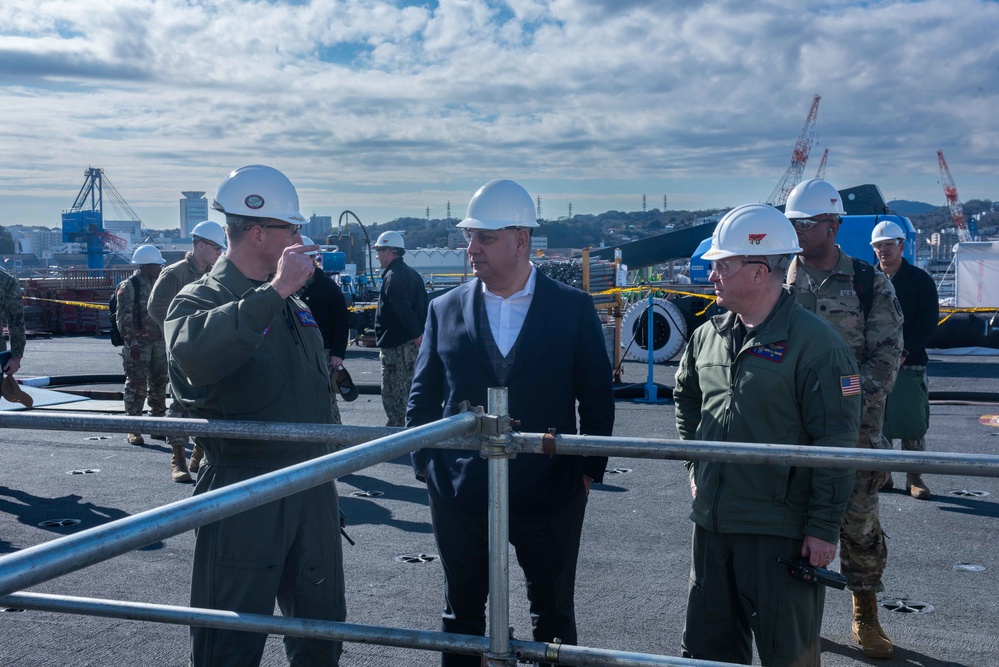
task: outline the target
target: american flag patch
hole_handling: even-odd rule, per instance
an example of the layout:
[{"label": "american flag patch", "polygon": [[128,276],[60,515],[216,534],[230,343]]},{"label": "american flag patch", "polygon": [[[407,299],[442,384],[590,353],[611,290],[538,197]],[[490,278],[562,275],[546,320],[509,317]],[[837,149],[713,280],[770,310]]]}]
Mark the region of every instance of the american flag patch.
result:
[{"label": "american flag patch", "polygon": [[850,375],[846,376],[841,376],[841,392],[844,397],[858,395],[861,393],[861,384],[859,375]]}]

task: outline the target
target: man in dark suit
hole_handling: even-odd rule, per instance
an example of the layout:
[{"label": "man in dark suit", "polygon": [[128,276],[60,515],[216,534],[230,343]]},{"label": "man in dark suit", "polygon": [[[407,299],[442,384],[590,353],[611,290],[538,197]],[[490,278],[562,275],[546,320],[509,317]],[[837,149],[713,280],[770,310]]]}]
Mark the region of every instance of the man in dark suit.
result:
[{"label": "man in dark suit", "polygon": [[[611,368],[593,301],[586,293],[544,277],[530,263],[532,228],[538,227],[533,201],[524,188],[512,181],[496,180],[477,190],[461,223],[468,245],[467,253],[476,278],[431,302],[406,417],[409,426],[420,425],[456,413],[462,400],[485,406],[489,387],[509,387],[509,412],[524,432],[577,433],[577,401],[581,434],[611,435],[614,418]],[[573,599],[579,542],[590,483],[602,481],[607,459],[603,457],[520,455],[510,461],[510,539],[525,575],[535,641],[577,642]],[[483,636],[488,588],[487,462],[475,451],[425,449],[412,454],[416,476],[427,481],[434,529],[445,572],[443,631]],[[443,654],[443,667],[475,667],[481,663],[478,657]]]}]

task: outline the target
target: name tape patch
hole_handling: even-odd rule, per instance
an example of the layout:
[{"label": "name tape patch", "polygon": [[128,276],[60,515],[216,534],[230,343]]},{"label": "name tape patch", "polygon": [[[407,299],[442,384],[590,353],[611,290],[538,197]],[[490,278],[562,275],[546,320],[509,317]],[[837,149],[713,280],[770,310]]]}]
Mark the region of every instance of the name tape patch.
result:
[{"label": "name tape patch", "polygon": [[784,355],[786,350],[786,344],[780,343],[773,343],[756,346],[749,349],[748,352],[753,355],[771,361],[779,363]]},{"label": "name tape patch", "polygon": [[841,376],[840,380],[841,384],[841,392],[844,397],[858,395],[861,393],[861,385],[859,375],[850,375],[846,376]]}]

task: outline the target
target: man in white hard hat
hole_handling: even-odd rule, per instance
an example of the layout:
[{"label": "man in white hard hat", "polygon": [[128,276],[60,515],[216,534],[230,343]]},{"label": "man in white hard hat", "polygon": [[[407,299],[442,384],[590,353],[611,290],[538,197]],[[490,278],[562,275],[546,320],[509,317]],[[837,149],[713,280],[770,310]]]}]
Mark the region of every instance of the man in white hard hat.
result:
[{"label": "man in white hard hat", "polygon": [[[488,387],[509,387],[509,413],[523,431],[611,435],[614,421],[612,373],[599,321],[590,295],[541,275],[530,262],[532,229],[538,227],[533,200],[524,188],[511,180],[496,180],[486,184],[472,196],[465,219],[458,224],[468,242],[467,254],[476,278],[431,301],[407,415],[409,426],[424,424],[458,412],[461,401],[486,406]],[[552,456],[521,454],[510,461],[510,538],[526,578],[535,641],[577,643],[574,604],[576,565],[589,484],[602,481],[607,458],[560,455]],[[488,584],[487,463],[477,451],[426,449],[413,453],[414,471],[427,482],[434,530],[445,572],[445,605],[441,623],[445,632],[484,635]],[[480,657],[443,654],[444,667],[478,667]]]},{"label": "man in white hard hat", "polygon": [[[134,250],[131,263],[137,267],[131,276],[118,285],[116,291],[117,305],[115,315],[117,326],[124,341],[122,354],[125,377],[124,396],[125,414],[132,416],[141,416],[147,400],[151,416],[161,417],[166,415],[166,388],[168,381],[165,345],[162,330],[149,315],[147,307],[149,295],[165,261],[157,248],[151,245],[141,245]],[[141,445],[145,442],[141,434],[130,433],[125,437],[130,445]],[[153,436],[164,440],[166,436]]]},{"label": "man in white hard hat", "polygon": [[374,322],[375,344],[380,350],[382,403],[387,416],[387,426],[404,426],[407,404],[427,310],[427,296],[423,278],[404,262],[405,244],[402,235],[394,231],[386,231],[380,235],[373,246],[382,270],[382,282]]},{"label": "man in white hard hat", "polygon": [[[811,179],[797,185],[788,198],[785,213],[795,227],[802,250],[788,270],[787,282],[797,294],[798,302],[833,324],[853,350],[861,373],[863,408],[858,448],[880,448],[886,398],[894,384],[901,357],[903,316],[891,282],[869,264],[846,255],[836,243],[836,235],[845,212],[839,192],[825,180]],[[854,602],[853,637],[868,658],[886,659],[892,656],[894,647],[879,623],[877,592],[883,589],[882,578],[887,558],[887,546],[879,518],[878,491],[885,477],[883,472],[857,471],[853,493],[844,520],[841,537],[841,571],[847,578]]]},{"label": "man in white hard hat", "polygon": [[[735,207],[716,225],[710,249],[702,256],[711,262],[710,278],[719,304],[730,312],[714,317],[694,332],[681,358],[673,390],[677,429],[681,439],[807,445],[819,447],[854,447],[859,427],[861,402],[858,369],[850,349],[831,325],[797,304],[794,296],[783,289],[785,271],[799,247],[791,223],[777,209],[761,203]],[[688,461],[694,523],[691,573],[682,649],[684,657],[742,664],[752,663],[752,634],[763,665],[819,667],[824,587],[795,578],[779,560],[804,559],[810,566],[827,567],[835,557],[841,522],[854,475],[850,470],[707,461]]]},{"label": "man in white hard hat", "polygon": [[[878,267],[891,281],[904,315],[902,363],[894,387],[887,400],[884,434],[890,449],[893,437],[901,439],[901,448],[906,451],[925,451],[925,435],[929,425],[929,400],[926,370],[928,358],[925,348],[937,328],[939,317],[939,300],[935,282],[925,271],[909,263],[903,255],[906,241],[904,229],[894,221],[886,220],[877,224],[872,232],[871,244],[878,259]],[[919,500],[931,498],[931,492],[919,473],[906,473],[906,491]],[[881,489],[894,488],[891,474]]]},{"label": "man in white hard hat", "polygon": [[[212,207],[225,214],[228,249],[204,278],[183,288],[171,303],[165,322],[171,383],[184,407],[196,418],[329,424],[332,418],[330,388],[322,338],[311,311],[294,295],[313,273],[314,265],[307,253],[318,247],[301,245],[300,227],[304,222],[296,189],[282,172],[261,164],[234,169],[219,186]],[[272,615],[276,599],[284,616],[341,622],[346,617],[338,502],[333,483],[327,483],[198,528],[191,582],[191,607]],[[331,447],[323,442],[284,443],[262,438],[201,437],[205,455],[195,489],[197,495],[327,454]],[[260,663],[267,634],[191,627],[191,667],[252,667]],[[338,665],[341,642],[288,636],[283,640],[288,660],[292,665]]]},{"label": "man in white hard hat", "polygon": [[[205,275],[226,248],[225,233],[221,225],[214,221],[206,220],[197,224],[192,230],[192,250],[187,252],[184,258],[163,268],[151,291],[148,302],[149,315],[161,329],[171,301],[182,288]],[[186,454],[187,436],[169,436],[168,441],[172,448],[171,477],[175,482],[192,482],[191,474],[197,472],[204,453],[196,441],[188,464]],[[166,416],[173,418],[184,418],[190,416],[177,399],[175,392],[170,392],[173,397]]]}]

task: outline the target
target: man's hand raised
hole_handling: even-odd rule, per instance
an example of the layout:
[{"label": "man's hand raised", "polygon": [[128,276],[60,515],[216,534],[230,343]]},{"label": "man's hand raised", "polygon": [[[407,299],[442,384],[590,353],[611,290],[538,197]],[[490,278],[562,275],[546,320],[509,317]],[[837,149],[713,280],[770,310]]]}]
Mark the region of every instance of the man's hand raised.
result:
[{"label": "man's hand raised", "polygon": [[299,290],[313,274],[315,270],[315,265],[311,256],[304,254],[319,250],[319,245],[302,245],[298,244],[284,249],[278,263],[277,271],[271,281],[271,285],[283,298],[287,298]]}]

